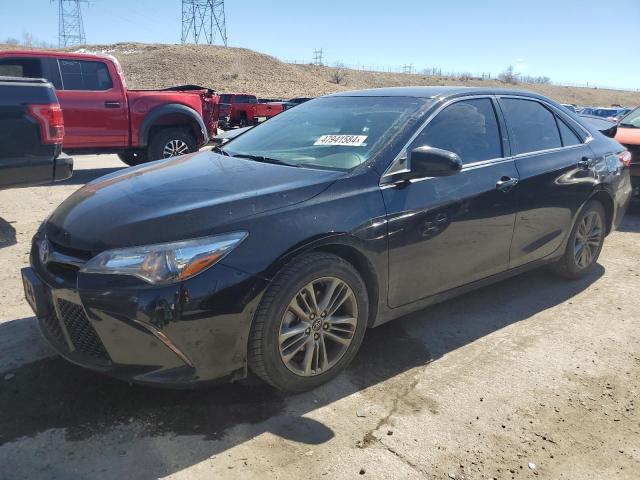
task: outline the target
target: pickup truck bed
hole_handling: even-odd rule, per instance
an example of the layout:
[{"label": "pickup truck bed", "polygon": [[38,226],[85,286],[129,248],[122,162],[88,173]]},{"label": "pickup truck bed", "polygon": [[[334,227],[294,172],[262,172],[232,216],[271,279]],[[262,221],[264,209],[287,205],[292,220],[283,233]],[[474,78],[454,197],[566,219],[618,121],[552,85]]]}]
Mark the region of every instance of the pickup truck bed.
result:
[{"label": "pickup truck bed", "polygon": [[63,127],[59,104],[52,84],[43,79],[35,79],[0,77],[0,189],[17,186],[35,185],[68,178],[72,175],[73,162],[71,158],[61,154]]}]

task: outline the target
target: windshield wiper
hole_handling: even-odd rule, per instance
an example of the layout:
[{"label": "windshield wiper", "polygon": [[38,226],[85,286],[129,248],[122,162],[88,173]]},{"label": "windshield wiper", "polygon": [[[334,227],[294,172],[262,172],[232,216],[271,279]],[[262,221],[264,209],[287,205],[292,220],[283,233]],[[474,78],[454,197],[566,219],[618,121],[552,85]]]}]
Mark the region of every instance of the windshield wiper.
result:
[{"label": "windshield wiper", "polygon": [[241,154],[230,155],[235,158],[243,158],[253,160],[258,162],[289,166],[300,167],[300,164],[294,164],[290,163],[277,159],[259,155]]},{"label": "windshield wiper", "polygon": [[221,155],[230,156],[227,152],[221,149],[219,145],[217,145],[212,148],[212,150],[213,152],[221,154]]}]

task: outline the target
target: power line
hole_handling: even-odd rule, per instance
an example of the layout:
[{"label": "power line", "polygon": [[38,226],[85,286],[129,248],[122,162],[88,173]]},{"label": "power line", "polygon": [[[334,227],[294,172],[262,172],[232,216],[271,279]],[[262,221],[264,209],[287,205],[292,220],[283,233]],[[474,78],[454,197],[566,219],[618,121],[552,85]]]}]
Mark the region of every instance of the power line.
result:
[{"label": "power line", "polygon": [[223,45],[227,47],[226,21],[225,17],[224,0],[182,0],[182,35],[181,40],[182,44],[189,43],[200,44],[198,43],[213,44],[217,35],[219,35]]},{"label": "power line", "polygon": [[82,45],[86,44],[86,40],[82,16],[81,5],[89,0],[58,0],[59,10],[59,30],[58,39],[59,47],[65,47],[77,45]]}]

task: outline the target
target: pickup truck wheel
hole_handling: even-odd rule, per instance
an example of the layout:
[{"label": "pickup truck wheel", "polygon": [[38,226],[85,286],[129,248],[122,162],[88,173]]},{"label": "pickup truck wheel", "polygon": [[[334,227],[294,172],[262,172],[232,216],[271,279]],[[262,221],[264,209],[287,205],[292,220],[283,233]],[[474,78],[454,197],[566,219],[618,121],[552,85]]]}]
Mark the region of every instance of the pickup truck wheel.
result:
[{"label": "pickup truck wheel", "polygon": [[147,162],[147,157],[146,152],[142,151],[129,151],[118,154],[119,159],[129,166],[133,166],[141,164]]},{"label": "pickup truck wheel", "polygon": [[246,115],[247,114],[242,114],[239,120],[238,124],[239,128],[243,128],[247,126],[248,126],[248,121]]},{"label": "pickup truck wheel", "polygon": [[195,138],[188,130],[180,128],[168,128],[159,131],[154,135],[150,143],[147,151],[149,160],[154,160],[173,157],[190,153],[197,152],[198,146]]}]

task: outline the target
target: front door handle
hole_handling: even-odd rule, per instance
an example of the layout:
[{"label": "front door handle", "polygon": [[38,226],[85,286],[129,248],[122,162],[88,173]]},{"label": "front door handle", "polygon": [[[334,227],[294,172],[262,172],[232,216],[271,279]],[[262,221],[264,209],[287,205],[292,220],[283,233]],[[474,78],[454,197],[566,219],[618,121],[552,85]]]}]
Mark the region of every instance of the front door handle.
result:
[{"label": "front door handle", "polygon": [[503,176],[497,181],[496,185],[496,189],[502,192],[508,192],[519,183],[517,178],[512,178],[507,176]]},{"label": "front door handle", "polygon": [[119,108],[121,107],[121,103],[117,101],[106,101],[105,100],[104,105],[106,108]]},{"label": "front door handle", "polygon": [[587,170],[591,169],[594,165],[595,161],[594,160],[586,156],[581,158],[581,159],[578,163],[578,167],[582,169]]}]

